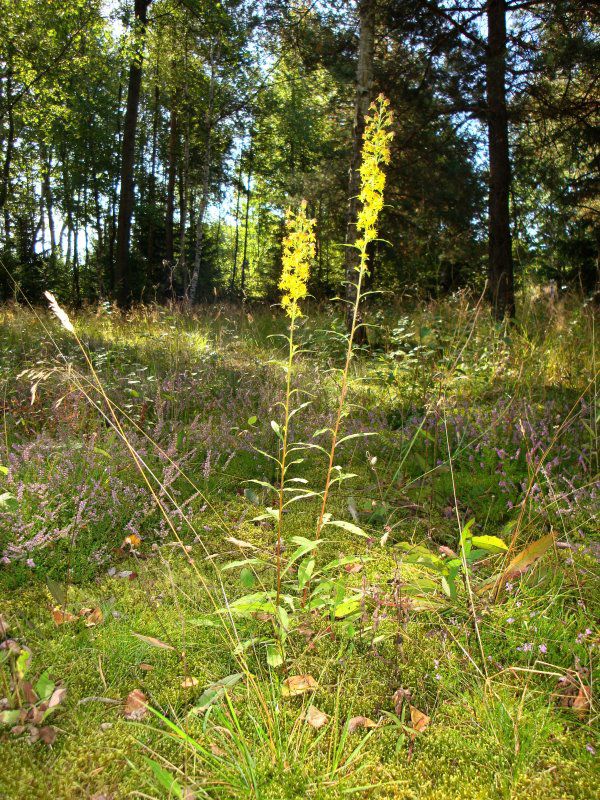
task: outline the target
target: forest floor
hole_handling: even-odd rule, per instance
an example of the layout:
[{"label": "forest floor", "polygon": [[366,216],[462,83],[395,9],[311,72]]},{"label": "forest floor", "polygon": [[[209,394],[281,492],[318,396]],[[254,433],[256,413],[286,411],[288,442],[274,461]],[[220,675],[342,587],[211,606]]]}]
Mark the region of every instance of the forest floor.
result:
[{"label": "forest floor", "polygon": [[[460,300],[372,314],[371,349],[355,358],[342,436],[335,463],[349,476],[335,484],[328,509],[341,524],[324,526],[318,548],[312,549],[320,499],[326,454],[313,446],[292,469],[308,497],[285,509],[282,611],[273,607],[277,553],[269,485],[277,482],[278,433],[285,376],[280,363],[285,320],[278,309],[199,308],[195,313],[148,307],[124,316],[103,307],[72,316],[90,363],[74,339],[44,310],[0,309],[0,399],[4,408],[0,458],[0,798],[11,798],[296,798],[531,798],[587,800],[597,792],[598,707],[593,681],[598,659],[599,540],[598,402],[593,314],[574,299],[554,304],[530,300],[512,329],[493,324],[486,310]],[[300,327],[304,349],[292,373],[293,384],[310,393],[289,430],[294,441],[327,446],[336,406],[342,346],[330,332],[341,327],[331,311],[314,309]]]}]

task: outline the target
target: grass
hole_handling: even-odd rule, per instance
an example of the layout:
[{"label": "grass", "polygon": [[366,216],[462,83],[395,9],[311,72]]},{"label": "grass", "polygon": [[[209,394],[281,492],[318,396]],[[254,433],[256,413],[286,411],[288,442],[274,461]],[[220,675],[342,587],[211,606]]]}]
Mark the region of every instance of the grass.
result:
[{"label": "grass", "polygon": [[[8,306],[0,310],[0,373],[3,416],[0,487],[18,498],[18,507],[0,511],[0,597],[10,636],[32,651],[30,674],[46,671],[68,691],[52,722],[60,731],[51,747],[3,730],[0,797],[168,797],[166,773],[199,797],[328,798],[360,796],[378,798],[589,798],[596,787],[597,711],[593,698],[598,636],[598,457],[595,329],[592,311],[571,297],[552,306],[528,296],[513,329],[495,325],[482,307],[459,297],[445,302],[377,312],[371,351],[355,359],[342,434],[377,432],[347,440],[337,453],[344,470],[357,476],[332,488],[331,513],[362,528],[369,538],[327,524],[317,558],[319,566],[344,556],[361,570],[335,569],[335,586],[362,596],[357,613],[336,620],[332,612],[294,611],[283,667],[269,668],[264,642],[271,624],[255,614],[232,619],[213,608],[273,585],[276,535],[271,522],[251,522],[270,502],[268,490],[246,481],[277,482],[273,463],[256,451],[276,452],[277,439],[272,427],[284,389],[277,363],[285,320],[270,308],[136,309],[127,316],[90,308],[74,316],[76,327],[133,448],[157,477],[156,490],[174,530],[166,523],[113,424],[76,343],[44,312]],[[436,573],[406,558],[401,542],[458,550],[457,517],[463,525],[473,517],[476,534],[501,537],[516,552],[553,530],[557,543],[525,575],[509,580],[496,600],[480,588],[501,568],[504,556],[487,553],[470,568],[476,618],[461,584],[455,601],[446,598]],[[295,360],[294,382],[312,392],[312,403],[292,420],[293,441],[308,441],[335,421],[336,373],[344,354],[325,331],[338,324],[329,308],[312,308],[297,334],[308,350]],[[47,579],[68,587],[68,609],[101,608],[103,623],[87,628],[83,620],[55,626]],[[282,527],[289,557],[292,536],[313,536],[320,505],[317,498],[290,505]],[[138,723],[124,719],[122,700],[139,688],[164,719],[148,714]],[[201,714],[191,713],[208,685],[239,672],[245,677]],[[564,676],[592,687],[592,705],[579,714],[565,705]],[[396,715],[393,695],[400,686],[411,692],[411,704],[431,718],[424,732],[413,735],[407,703]],[[317,450],[293,471],[311,487],[321,487],[325,466]],[[315,692],[282,698],[282,680],[301,673],[315,676]],[[327,725],[316,731],[300,717],[311,703],[330,717]],[[348,720],[360,715],[380,724],[348,734]],[[175,649],[156,648],[132,633],[155,637]],[[223,569],[252,554],[260,563]],[[141,538],[133,550],[122,543],[127,535]]]}]

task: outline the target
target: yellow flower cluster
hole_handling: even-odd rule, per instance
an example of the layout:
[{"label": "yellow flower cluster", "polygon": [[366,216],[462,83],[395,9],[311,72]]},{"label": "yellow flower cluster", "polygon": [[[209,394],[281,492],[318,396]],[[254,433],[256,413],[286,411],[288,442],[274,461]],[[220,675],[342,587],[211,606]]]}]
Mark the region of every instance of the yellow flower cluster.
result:
[{"label": "yellow flower cluster", "polygon": [[385,184],[385,174],[379,165],[390,163],[390,143],[394,134],[389,130],[393,120],[392,113],[389,108],[389,100],[381,94],[371,105],[369,114],[365,119],[366,125],[363,137],[362,160],[360,169],[361,187],[359,195],[360,209],[357,220],[357,229],[360,235],[354,245],[365,254],[367,245],[377,238],[377,220],[383,206],[383,195]]},{"label": "yellow flower cluster", "polygon": [[288,210],[286,216],[286,235],[283,242],[283,268],[279,288],[283,293],[281,302],[282,306],[290,317],[302,316],[297,303],[306,297],[308,292],[307,287],[311,262],[315,255],[315,237],[314,230],[315,220],[306,217],[306,201],[303,201],[297,213]]}]

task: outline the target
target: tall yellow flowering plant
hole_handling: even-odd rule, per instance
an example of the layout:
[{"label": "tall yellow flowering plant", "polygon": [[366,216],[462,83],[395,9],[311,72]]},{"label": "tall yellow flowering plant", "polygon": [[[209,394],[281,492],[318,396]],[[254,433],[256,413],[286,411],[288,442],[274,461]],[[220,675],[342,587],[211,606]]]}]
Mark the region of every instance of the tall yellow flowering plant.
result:
[{"label": "tall yellow flowering plant", "polygon": [[279,460],[279,469],[280,475],[278,496],[279,504],[277,518],[277,597],[276,608],[279,608],[279,601],[281,590],[282,519],[285,502],[286,475],[288,466],[289,426],[292,413],[291,405],[293,394],[291,383],[292,367],[297,348],[294,338],[297,319],[302,316],[299,303],[307,297],[310,267],[315,255],[315,236],[314,232],[315,220],[306,216],[307,203],[303,200],[297,213],[288,210],[286,217],[286,233],[283,243],[283,267],[279,287],[282,292],[281,304],[290,318],[289,330],[287,338],[288,346],[287,362],[285,366],[286,378],[286,390],[283,405],[283,424],[274,428],[281,441],[281,456]]},{"label": "tall yellow flowering plant", "polygon": [[363,135],[362,159],[360,170],[361,186],[359,196],[359,209],[356,226],[357,230],[357,238],[353,246],[358,250],[359,256],[352,309],[350,330],[348,336],[345,362],[341,377],[341,384],[338,407],[333,430],[321,507],[316,530],[316,539],[320,535],[323,525],[329,521],[326,511],[334,466],[334,461],[338,440],[340,423],[344,413],[346,397],[348,390],[349,367],[353,356],[355,335],[360,323],[359,313],[364,280],[368,272],[368,246],[378,238],[377,222],[384,203],[385,173],[382,167],[390,162],[390,143],[393,137],[391,129],[393,118],[388,99],[381,94],[371,105],[369,114],[365,117],[365,129]]}]

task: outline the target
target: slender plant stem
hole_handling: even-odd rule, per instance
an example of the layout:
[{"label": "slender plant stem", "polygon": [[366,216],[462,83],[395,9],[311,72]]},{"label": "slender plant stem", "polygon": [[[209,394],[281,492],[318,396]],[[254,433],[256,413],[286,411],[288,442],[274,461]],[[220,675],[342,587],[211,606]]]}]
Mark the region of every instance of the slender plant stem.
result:
[{"label": "slender plant stem", "polygon": [[323,525],[331,483],[331,479],[340,425],[345,406],[345,402],[348,389],[348,378],[350,365],[354,350],[354,337],[358,327],[359,309],[361,299],[362,285],[367,268],[368,259],[367,252],[367,243],[364,239],[360,254],[360,264],[358,268],[358,276],[356,284],[356,294],[353,305],[352,322],[348,340],[345,363],[342,373],[342,381],[335,423],[333,428],[331,444],[320,513],[317,524],[315,538],[319,538]]},{"label": "slender plant stem", "polygon": [[284,414],[283,437],[280,462],[279,507],[277,526],[277,578],[276,609],[278,609],[281,594],[282,552],[282,533],[284,502],[284,495],[287,466],[288,435],[290,416],[291,384],[292,365],[295,351],[294,342],[295,323],[297,314],[297,309],[294,303],[291,308],[291,316],[288,340],[289,345],[286,371],[286,389],[284,405]]}]

